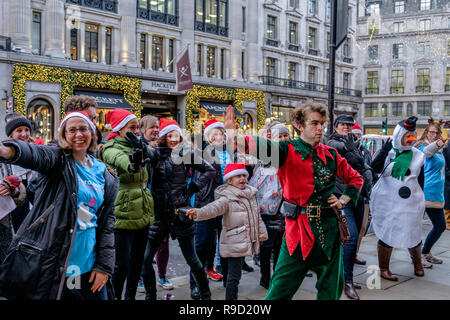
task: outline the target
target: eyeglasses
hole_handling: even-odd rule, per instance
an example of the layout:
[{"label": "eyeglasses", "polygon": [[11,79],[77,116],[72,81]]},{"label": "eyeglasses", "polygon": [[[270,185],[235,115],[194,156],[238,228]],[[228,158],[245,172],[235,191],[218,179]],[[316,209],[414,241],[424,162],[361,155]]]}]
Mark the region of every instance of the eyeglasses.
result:
[{"label": "eyeglasses", "polygon": [[432,131],[428,131],[429,134],[434,135],[439,135],[442,133],[440,132]]},{"label": "eyeglasses", "polygon": [[71,135],[75,135],[77,131],[78,132],[79,132],[84,135],[85,134],[89,131],[89,128],[87,127],[82,127],[78,128],[70,128],[64,131],[68,134]]}]

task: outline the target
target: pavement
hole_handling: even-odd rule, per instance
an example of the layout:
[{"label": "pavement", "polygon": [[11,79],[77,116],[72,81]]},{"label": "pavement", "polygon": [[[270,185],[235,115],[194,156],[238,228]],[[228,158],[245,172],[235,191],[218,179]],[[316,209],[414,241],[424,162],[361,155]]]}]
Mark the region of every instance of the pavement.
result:
[{"label": "pavement", "polygon": [[[448,300],[450,296],[450,231],[446,230],[432,249],[433,255],[443,260],[443,264],[436,264],[430,269],[425,269],[425,274],[422,278],[415,276],[408,249],[393,249],[390,265],[391,272],[399,277],[399,282],[393,282],[377,277],[378,260],[377,255],[377,237],[372,233],[367,234],[362,241],[359,252],[358,257],[367,261],[366,266],[355,265],[354,272],[354,281],[362,286],[362,290],[357,290],[361,300]],[[267,290],[259,285],[260,275],[260,270],[249,256],[246,260],[248,264],[254,268],[253,272],[243,272],[239,287],[239,300],[264,300]],[[158,286],[157,298],[164,300],[167,293],[173,294],[175,300],[190,300],[189,277],[186,272],[186,275],[171,277],[170,272],[174,263],[182,263],[182,260],[172,261],[172,251],[177,249],[171,245],[171,253],[169,261],[168,279],[174,284],[174,290],[165,290]],[[306,277],[293,299],[298,300],[314,300],[317,292],[315,288],[316,276],[313,272],[313,277]],[[220,281],[209,281],[213,300],[225,300],[225,289]],[[423,241],[432,227],[431,222],[425,218],[423,228]],[[137,300],[144,300],[145,293],[137,293]],[[342,294],[341,300],[349,300],[346,296]]]}]

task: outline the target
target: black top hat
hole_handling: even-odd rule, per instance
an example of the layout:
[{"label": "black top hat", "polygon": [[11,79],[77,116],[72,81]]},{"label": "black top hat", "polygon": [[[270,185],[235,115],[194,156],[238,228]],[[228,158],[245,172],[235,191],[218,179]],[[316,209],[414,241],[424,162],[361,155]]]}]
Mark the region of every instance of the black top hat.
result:
[{"label": "black top hat", "polygon": [[406,129],[408,131],[415,131],[416,129],[416,122],[418,119],[417,117],[413,116],[405,120],[401,120],[398,124],[402,127]]}]

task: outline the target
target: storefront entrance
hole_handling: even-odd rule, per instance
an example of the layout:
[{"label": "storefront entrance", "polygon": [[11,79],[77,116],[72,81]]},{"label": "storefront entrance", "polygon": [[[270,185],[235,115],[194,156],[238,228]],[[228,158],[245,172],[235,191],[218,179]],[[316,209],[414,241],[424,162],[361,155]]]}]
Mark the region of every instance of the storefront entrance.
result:
[{"label": "storefront entrance", "polygon": [[93,97],[96,101],[98,106],[97,111],[97,126],[104,135],[108,131],[105,126],[106,126],[106,115],[108,111],[118,108],[125,109],[132,111],[132,107],[125,99],[122,94],[118,92],[102,91],[92,91],[88,89],[83,88],[83,89],[74,90],[74,95],[85,95]]},{"label": "storefront entrance", "polygon": [[147,93],[142,93],[142,108],[141,113],[142,117],[149,115],[155,116],[157,119],[164,118],[170,120],[175,120],[180,121],[177,118],[177,96],[169,94],[168,95]]},{"label": "storefront entrance", "polygon": [[28,105],[27,112],[27,117],[32,124],[33,130],[33,136],[38,129],[41,133],[41,137],[46,145],[49,142],[54,139],[54,111],[53,107],[47,100],[38,98],[34,100]]}]

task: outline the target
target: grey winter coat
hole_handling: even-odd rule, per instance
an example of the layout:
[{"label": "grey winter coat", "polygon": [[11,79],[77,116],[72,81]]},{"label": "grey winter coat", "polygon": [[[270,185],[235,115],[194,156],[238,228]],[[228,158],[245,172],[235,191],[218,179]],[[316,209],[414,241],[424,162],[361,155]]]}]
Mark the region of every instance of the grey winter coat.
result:
[{"label": "grey winter coat", "polygon": [[264,223],[259,213],[257,201],[255,196],[257,189],[248,185],[242,190],[228,184],[216,187],[215,194],[216,200],[201,208],[196,209],[197,215],[196,221],[207,220],[223,214],[222,225],[222,231],[220,237],[220,252],[222,257],[239,257],[252,256],[259,253],[260,243],[268,239],[267,231]]}]

